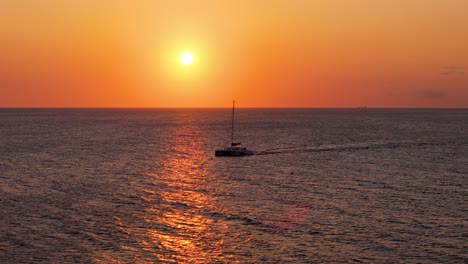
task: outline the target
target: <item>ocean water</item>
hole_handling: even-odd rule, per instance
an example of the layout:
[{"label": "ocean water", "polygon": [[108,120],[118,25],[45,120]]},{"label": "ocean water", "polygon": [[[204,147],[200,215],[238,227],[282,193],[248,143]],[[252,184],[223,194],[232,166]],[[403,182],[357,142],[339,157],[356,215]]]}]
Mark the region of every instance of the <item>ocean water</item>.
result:
[{"label": "ocean water", "polygon": [[0,263],[340,263],[468,263],[468,109],[240,109],[236,111],[235,139],[255,151],[257,155],[238,158],[214,157],[214,149],[227,146],[230,139],[230,109],[1,109],[0,117]]}]

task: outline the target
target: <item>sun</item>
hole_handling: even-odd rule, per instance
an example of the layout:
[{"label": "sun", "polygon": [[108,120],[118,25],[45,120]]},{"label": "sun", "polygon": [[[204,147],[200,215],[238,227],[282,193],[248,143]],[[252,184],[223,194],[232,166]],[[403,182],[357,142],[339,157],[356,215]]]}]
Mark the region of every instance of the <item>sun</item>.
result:
[{"label": "sun", "polygon": [[181,63],[185,65],[189,65],[192,64],[193,60],[193,58],[192,54],[188,52],[185,52],[181,54],[180,59]]}]

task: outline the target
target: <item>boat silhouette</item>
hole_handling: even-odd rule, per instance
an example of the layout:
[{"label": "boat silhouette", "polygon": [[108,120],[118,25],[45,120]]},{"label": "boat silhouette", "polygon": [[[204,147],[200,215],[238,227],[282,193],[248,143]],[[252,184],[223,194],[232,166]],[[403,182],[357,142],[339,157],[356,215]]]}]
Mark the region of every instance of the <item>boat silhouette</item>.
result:
[{"label": "boat silhouette", "polygon": [[247,148],[243,147],[241,143],[235,142],[234,141],[234,122],[235,104],[235,100],[233,100],[232,114],[231,121],[231,142],[230,146],[225,148],[226,149],[215,150],[215,156],[232,156],[230,157],[247,156],[254,155],[254,151],[247,150]]}]

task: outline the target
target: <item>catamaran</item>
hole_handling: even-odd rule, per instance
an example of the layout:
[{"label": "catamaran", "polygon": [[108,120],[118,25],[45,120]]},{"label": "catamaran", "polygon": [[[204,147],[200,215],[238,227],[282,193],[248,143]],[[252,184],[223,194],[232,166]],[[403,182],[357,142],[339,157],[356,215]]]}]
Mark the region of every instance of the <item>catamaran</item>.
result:
[{"label": "catamaran", "polygon": [[231,156],[235,157],[240,156],[245,156],[254,155],[254,151],[247,150],[247,148],[243,147],[241,143],[235,143],[234,140],[234,116],[235,104],[235,100],[233,100],[232,114],[231,127],[231,146],[221,150],[215,150],[215,156]]}]

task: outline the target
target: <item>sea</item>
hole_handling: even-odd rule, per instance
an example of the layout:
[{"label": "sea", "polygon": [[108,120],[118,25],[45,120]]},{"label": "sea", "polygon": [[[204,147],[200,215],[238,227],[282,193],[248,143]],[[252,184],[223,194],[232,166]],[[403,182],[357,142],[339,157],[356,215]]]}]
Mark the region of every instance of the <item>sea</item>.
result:
[{"label": "sea", "polygon": [[386,109],[357,108],[353,109],[235,109],[234,139],[255,152],[254,156],[236,157],[214,157],[214,150],[229,146],[231,138],[231,109],[0,109],[0,263],[468,263],[468,109]]}]

